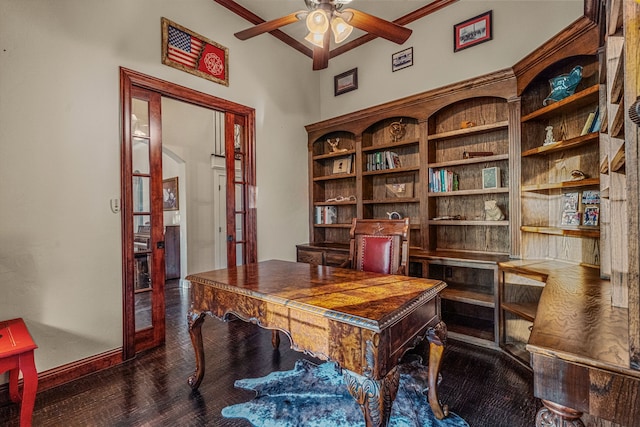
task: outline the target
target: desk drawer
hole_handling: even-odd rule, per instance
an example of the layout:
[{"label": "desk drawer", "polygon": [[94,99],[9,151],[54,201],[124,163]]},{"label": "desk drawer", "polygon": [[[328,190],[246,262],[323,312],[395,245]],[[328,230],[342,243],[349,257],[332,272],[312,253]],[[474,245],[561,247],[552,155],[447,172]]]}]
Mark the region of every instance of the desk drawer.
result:
[{"label": "desk drawer", "polygon": [[297,249],[297,262],[310,263],[308,264],[323,265],[324,263],[324,251],[316,251],[305,249]]}]

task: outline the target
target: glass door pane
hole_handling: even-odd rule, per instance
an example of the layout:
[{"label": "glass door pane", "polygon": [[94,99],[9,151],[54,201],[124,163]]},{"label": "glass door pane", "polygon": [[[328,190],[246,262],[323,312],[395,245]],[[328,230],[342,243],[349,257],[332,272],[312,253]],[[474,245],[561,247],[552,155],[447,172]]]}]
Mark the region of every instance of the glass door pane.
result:
[{"label": "glass door pane", "polygon": [[132,103],[131,131],[132,139],[132,165],[133,169],[132,180],[133,234],[134,272],[135,311],[135,328],[139,330],[152,327],[151,305],[152,273],[151,228],[150,177],[149,102],[141,99],[133,98]]}]

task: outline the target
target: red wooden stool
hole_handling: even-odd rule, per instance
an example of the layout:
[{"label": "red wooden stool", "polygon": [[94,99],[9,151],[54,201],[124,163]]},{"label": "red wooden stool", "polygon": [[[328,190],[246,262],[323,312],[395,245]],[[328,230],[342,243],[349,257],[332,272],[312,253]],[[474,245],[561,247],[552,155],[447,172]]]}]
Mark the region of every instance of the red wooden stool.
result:
[{"label": "red wooden stool", "polygon": [[[0,322],[0,374],[9,370],[9,390],[11,402],[21,402],[20,423],[21,427],[31,426],[32,414],[34,406],[38,380],[34,360],[34,351],[37,347],[30,335],[24,321],[20,318]],[[19,392],[18,383],[19,371],[22,371],[23,379],[23,386],[22,397]]]}]

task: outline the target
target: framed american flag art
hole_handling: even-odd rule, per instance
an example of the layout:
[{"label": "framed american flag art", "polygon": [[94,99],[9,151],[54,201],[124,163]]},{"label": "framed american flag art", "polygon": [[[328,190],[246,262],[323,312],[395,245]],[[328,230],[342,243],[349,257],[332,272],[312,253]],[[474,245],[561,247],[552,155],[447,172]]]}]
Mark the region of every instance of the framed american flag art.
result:
[{"label": "framed american flag art", "polygon": [[229,56],[227,48],[163,17],[161,21],[162,31],[162,63],[167,65],[229,87]]}]

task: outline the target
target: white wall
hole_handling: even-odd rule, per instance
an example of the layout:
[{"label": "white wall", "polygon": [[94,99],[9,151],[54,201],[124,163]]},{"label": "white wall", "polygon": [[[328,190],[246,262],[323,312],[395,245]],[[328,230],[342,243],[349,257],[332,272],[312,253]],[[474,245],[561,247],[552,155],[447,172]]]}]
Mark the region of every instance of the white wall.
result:
[{"label": "white wall", "polygon": [[[415,66],[391,74],[391,54],[403,48],[380,39],[331,60],[327,71],[311,72],[311,60],[267,34],[242,43],[231,35],[248,24],[211,0],[56,0],[1,0],[0,5],[0,313],[0,319],[24,317],[37,343],[36,362],[39,372],[122,346],[122,283],[120,215],[110,212],[109,199],[120,197],[120,133],[119,66],[125,67],[257,109],[258,258],[295,259],[295,244],[308,240],[306,124],[509,66],[578,17],[582,10],[582,2],[542,1],[462,1],[410,25],[415,31],[405,46],[414,46]],[[160,20],[163,16],[230,48],[230,84],[229,88],[160,64]],[[452,54],[452,24],[493,8],[495,40],[456,54]],[[333,98],[333,76],[355,66],[359,67],[359,90]]]},{"label": "white wall", "polygon": [[[321,72],[320,98],[322,120],[351,112],[499,70],[509,68],[582,15],[584,7],[582,0],[503,0],[495,1],[461,0],[408,25],[414,32],[402,46],[379,38],[331,60],[328,68]],[[493,40],[453,53],[453,25],[489,11],[493,10]],[[335,97],[334,92],[334,76],[356,67],[358,68],[358,89]],[[392,54],[413,46],[414,65],[395,72],[390,71]]]},{"label": "white wall", "polygon": [[[4,0],[0,2],[0,232],[0,319],[24,317],[39,347],[35,356],[39,372],[122,346],[122,309],[121,218],[110,210],[109,200],[120,196],[120,133],[119,66],[125,67],[257,109],[257,157],[259,258],[295,259],[295,244],[308,240],[306,207],[307,191],[306,176],[306,133],[303,126],[319,117],[319,102],[312,94],[320,78],[311,71],[311,60],[270,36],[257,37],[249,43],[235,39],[232,34],[248,24],[211,0],[111,0],[107,2],[95,0]],[[225,87],[161,64],[160,18],[165,17],[230,48],[230,87]]]}]

